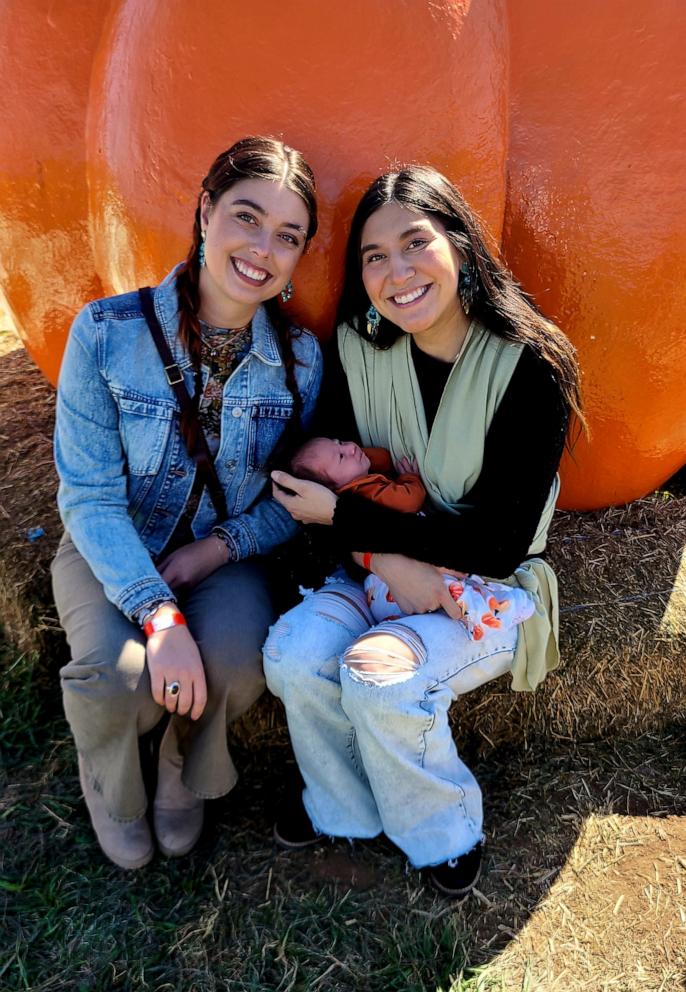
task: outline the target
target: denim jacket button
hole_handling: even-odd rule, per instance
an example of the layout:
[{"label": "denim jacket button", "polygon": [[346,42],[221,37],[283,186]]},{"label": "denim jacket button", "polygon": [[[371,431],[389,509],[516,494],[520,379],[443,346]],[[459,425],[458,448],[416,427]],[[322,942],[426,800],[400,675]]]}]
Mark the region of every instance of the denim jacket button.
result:
[{"label": "denim jacket button", "polygon": [[234,407],[232,411],[232,415],[234,418],[238,418],[242,416],[242,409],[238,407]]}]

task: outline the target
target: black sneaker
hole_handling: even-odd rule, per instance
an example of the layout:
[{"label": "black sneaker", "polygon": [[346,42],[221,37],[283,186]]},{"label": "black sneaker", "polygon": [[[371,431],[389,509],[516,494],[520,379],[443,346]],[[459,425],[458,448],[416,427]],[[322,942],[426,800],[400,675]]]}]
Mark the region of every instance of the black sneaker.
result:
[{"label": "black sneaker", "polygon": [[480,875],[483,848],[483,844],[479,842],[468,852],[456,858],[426,869],[430,882],[443,894],[459,899],[465,898],[477,883]]},{"label": "black sneaker", "polygon": [[294,849],[303,848],[314,844],[324,839],[324,835],[319,834],[313,826],[302,801],[302,788],[289,793],[288,797],[282,804],[276,821],[273,828],[273,836],[278,846],[285,849]]}]

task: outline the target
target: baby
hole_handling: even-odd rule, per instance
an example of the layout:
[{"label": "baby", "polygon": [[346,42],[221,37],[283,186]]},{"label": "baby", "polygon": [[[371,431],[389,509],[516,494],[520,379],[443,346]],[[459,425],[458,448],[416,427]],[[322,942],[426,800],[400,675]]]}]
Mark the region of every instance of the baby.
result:
[{"label": "baby", "polygon": [[[291,459],[290,470],[297,477],[321,483],[339,494],[346,491],[353,491],[386,507],[405,512],[420,512],[426,497],[426,490],[419,476],[417,466],[406,458],[399,460],[395,475],[390,453],[384,448],[362,448],[353,442],[345,442],[319,437],[306,442]],[[479,640],[498,630],[508,629],[529,618],[534,612],[534,603],[523,589],[491,581],[486,582],[475,574],[455,573],[444,578],[452,597],[462,610],[461,622],[471,640]],[[365,580],[364,587],[371,612],[376,622],[403,617],[385,582],[371,572]]]}]

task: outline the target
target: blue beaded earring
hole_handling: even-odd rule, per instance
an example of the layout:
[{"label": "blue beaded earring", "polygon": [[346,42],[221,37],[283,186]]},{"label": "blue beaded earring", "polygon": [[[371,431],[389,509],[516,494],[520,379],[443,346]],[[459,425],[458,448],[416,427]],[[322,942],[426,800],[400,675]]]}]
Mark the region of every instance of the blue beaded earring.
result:
[{"label": "blue beaded earring", "polygon": [[373,343],[377,336],[381,318],[380,315],[372,303],[366,313],[367,332],[369,338]]},{"label": "blue beaded earring", "polygon": [[280,296],[283,303],[288,303],[293,296],[294,290],[291,280],[289,280],[285,287],[284,287],[280,293]]},{"label": "blue beaded earring", "polygon": [[460,267],[458,281],[458,292],[465,315],[469,314],[475,298],[477,290],[477,279],[476,274],[468,262],[464,261]]},{"label": "blue beaded earring", "polygon": [[204,267],[206,263],[205,254],[205,241],[206,235],[205,231],[201,231],[201,240],[198,251],[198,259],[200,268]]}]

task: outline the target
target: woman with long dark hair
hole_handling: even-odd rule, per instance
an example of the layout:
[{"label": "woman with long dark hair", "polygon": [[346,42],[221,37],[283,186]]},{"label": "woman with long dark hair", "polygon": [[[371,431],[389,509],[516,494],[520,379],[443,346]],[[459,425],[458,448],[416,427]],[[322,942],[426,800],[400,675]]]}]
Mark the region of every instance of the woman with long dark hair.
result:
[{"label": "woman with long dark hair", "polygon": [[[507,673],[515,690],[533,690],[557,663],[557,581],[543,554],[558,489],[557,471],[572,412],[583,426],[576,355],[566,336],[542,315],[487,246],[477,220],[453,185],[432,168],[413,166],[378,178],[363,196],[352,221],[334,353],[327,371],[319,433],[389,449],[395,463],[414,459],[429,496],[424,514],[412,515],[387,508],[352,492],[334,493],[322,486],[277,471],[275,495],[297,520],[331,526],[336,545],[350,551],[357,565],[380,576],[405,616],[375,624],[363,594],[359,573],[338,573],[273,626],[264,651],[268,687],[285,702],[290,732],[306,788],[289,798],[275,826],[276,839],[289,848],[315,842],[319,834],[365,838],[384,832],[445,894],[461,898],[474,886],[480,870],[484,837],[481,794],[475,778],[459,757],[447,722],[449,706],[460,694]],[[532,598],[536,609],[530,619],[478,641],[469,638],[445,581],[445,571],[476,574],[519,586]]]},{"label": "woman with long dark hair", "polygon": [[66,531],[53,564],[54,595],[73,658],[61,671],[65,710],[77,745],[82,790],[101,849],[118,866],[136,869],[149,861],[155,849],[146,813],[147,799],[139,756],[139,739],[169,713],[169,722],[161,742],[152,820],[159,849],[171,856],[189,852],[202,830],[204,800],[228,793],[238,777],[227,748],[226,729],[264,690],[260,648],[274,613],[262,556],[295,533],[291,516],[271,498],[267,466],[277,447],[298,436],[312,416],[321,378],[321,359],[315,336],[291,325],[279,305],[293,294],[291,277],[317,227],[314,175],[299,153],[270,138],[245,138],[217,157],[201,185],[188,258],[152,291],[135,292],[89,303],[74,321],[59,379],[55,451],[60,483],[58,503]]}]

